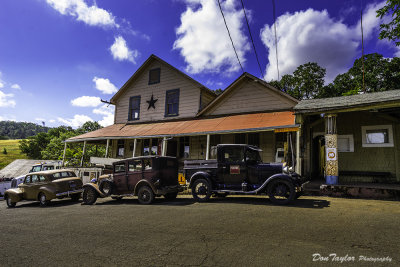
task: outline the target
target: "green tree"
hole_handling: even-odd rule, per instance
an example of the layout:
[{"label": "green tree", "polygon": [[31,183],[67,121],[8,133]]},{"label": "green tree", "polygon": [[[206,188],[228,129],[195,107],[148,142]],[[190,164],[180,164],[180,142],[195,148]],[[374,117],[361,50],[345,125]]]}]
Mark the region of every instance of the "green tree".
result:
[{"label": "green tree", "polygon": [[396,43],[396,46],[400,46],[400,0],[387,0],[385,6],[378,10],[377,11],[377,16],[381,19],[387,15],[391,15],[391,21],[387,23],[380,23],[380,32],[379,39],[387,39]]}]

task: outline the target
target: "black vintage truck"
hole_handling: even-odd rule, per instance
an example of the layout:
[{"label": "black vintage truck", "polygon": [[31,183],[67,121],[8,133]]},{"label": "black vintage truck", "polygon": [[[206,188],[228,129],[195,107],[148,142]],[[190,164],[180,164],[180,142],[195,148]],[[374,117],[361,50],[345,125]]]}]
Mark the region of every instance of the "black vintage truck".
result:
[{"label": "black vintage truck", "polygon": [[291,202],[302,194],[302,187],[305,181],[296,173],[292,171],[281,163],[262,163],[260,155],[261,150],[254,146],[233,144],[225,144],[216,146],[216,151],[211,151],[216,155],[216,159],[210,160],[202,160],[184,161],[184,167],[185,173],[194,199],[199,202],[205,202],[212,196],[225,196],[229,194],[267,194],[272,202],[276,204],[287,204]]}]

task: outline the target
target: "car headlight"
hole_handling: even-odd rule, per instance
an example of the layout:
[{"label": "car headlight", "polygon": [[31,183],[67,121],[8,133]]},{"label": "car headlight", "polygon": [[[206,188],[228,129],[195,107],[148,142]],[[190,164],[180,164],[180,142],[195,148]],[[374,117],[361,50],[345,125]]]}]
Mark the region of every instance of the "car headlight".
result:
[{"label": "car headlight", "polygon": [[283,172],[287,174],[294,172],[293,171],[293,167],[286,166],[283,168]]}]

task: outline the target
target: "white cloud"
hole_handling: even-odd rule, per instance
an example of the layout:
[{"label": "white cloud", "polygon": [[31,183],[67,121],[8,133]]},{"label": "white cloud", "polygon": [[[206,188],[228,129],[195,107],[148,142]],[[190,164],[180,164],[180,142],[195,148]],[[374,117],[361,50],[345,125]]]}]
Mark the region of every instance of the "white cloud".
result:
[{"label": "white cloud", "polygon": [[46,121],[46,119],[42,118],[35,118],[36,121],[41,121],[39,122]]},{"label": "white cloud", "polygon": [[48,121],[51,123],[53,123],[57,121],[53,119],[52,119]]},{"label": "white cloud", "polygon": [[64,125],[69,126],[76,128],[80,127],[82,125],[86,122],[88,121],[92,121],[94,120],[85,115],[73,115],[75,116],[71,119],[67,119],[59,117],[57,118],[59,122],[63,123]]},{"label": "white cloud", "polygon": [[100,124],[105,127],[106,126],[112,125],[114,122],[114,106],[105,104],[98,108],[93,110],[93,112],[94,114],[103,115],[103,119],[99,121],[99,125]]},{"label": "white cloud", "polygon": [[0,116],[0,121],[16,121],[16,117],[13,115],[2,115],[4,116]]},{"label": "white cloud", "polygon": [[21,88],[19,84],[13,84],[11,87],[12,89],[21,90]]},{"label": "white cloud", "polygon": [[71,104],[74,106],[83,107],[96,107],[101,104],[101,100],[100,97],[88,96],[82,96],[71,100]]},{"label": "white cloud", "polygon": [[118,91],[117,87],[113,84],[111,83],[109,79],[103,78],[95,77],[94,76],[93,81],[95,84],[95,88],[100,91],[104,94],[112,94]]},{"label": "white cloud", "polygon": [[[239,70],[240,68],[230,40],[220,11],[216,0],[186,0],[187,8],[185,12],[181,14],[181,25],[176,29],[177,39],[174,43],[173,48],[179,50],[184,59],[187,64],[186,70],[191,73],[210,72],[219,72],[222,68],[225,72],[230,73]],[[242,65],[245,63],[245,54],[250,48],[248,41],[243,29],[244,15],[236,0],[228,0],[220,2],[235,46]]]},{"label": "white cloud", "polygon": [[0,108],[3,107],[11,107],[11,108],[15,107],[16,103],[16,102],[13,98],[14,95],[12,94],[5,94],[4,92],[0,91]]},{"label": "white cloud", "polygon": [[0,88],[3,88],[4,86],[3,80],[2,82],[0,79]]},{"label": "white cloud", "polygon": [[90,6],[83,0],[46,0],[49,5],[63,15],[69,15],[76,18],[79,21],[81,21],[91,26],[109,26],[118,28],[120,26],[115,22],[115,18],[112,13],[104,9],[98,7],[94,1],[94,5]]},{"label": "white cloud", "polygon": [[[347,71],[353,62],[354,58],[360,55],[359,47],[361,43],[360,22],[355,25],[347,25],[330,17],[326,10],[320,11],[310,9],[293,13],[287,13],[278,17],[276,23],[278,39],[278,53],[280,78],[285,74],[290,74],[300,65],[310,62],[316,62],[327,70],[326,82],[330,82],[339,74]],[[264,44],[268,49],[268,57],[269,63],[266,67],[266,71],[265,80],[277,80],[277,71],[274,38],[274,30],[273,26],[266,25],[261,31],[261,38]],[[376,4],[368,5],[363,17],[364,35],[365,39],[370,38],[376,31],[379,27],[379,20],[375,14],[376,9],[380,7],[382,3]]]},{"label": "white cloud", "polygon": [[116,36],[114,42],[110,48],[111,53],[114,59],[120,61],[128,60],[129,61],[133,63],[136,63],[135,59],[139,56],[139,52],[136,50],[130,50],[128,46],[127,45],[126,40],[121,36]]}]

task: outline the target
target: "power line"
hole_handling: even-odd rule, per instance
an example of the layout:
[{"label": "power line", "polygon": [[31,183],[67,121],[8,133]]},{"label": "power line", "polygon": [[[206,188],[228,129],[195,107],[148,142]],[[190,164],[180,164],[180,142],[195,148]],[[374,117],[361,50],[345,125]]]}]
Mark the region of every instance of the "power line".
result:
[{"label": "power line", "polygon": [[228,26],[226,22],[225,17],[223,13],[222,8],[220,2],[220,0],[217,0],[222,16],[230,39],[235,53],[238,61],[243,73],[244,73],[244,70],[241,63],[239,58],[235,47],[229,30]]},{"label": "power line", "polygon": [[245,10],[244,4],[242,0],[241,1],[242,7],[245,17],[249,33],[253,47],[258,64],[260,70],[261,76],[262,77],[263,77],[263,73],[259,60],[258,55],[256,51],[256,49],[251,32],[249,24]]},{"label": "power line", "polygon": [[280,77],[279,68],[278,53],[277,42],[277,38],[276,21],[275,5],[275,1],[273,0],[272,0],[273,8],[274,27],[275,39],[275,44],[276,60],[277,66],[278,80],[278,82]]}]

